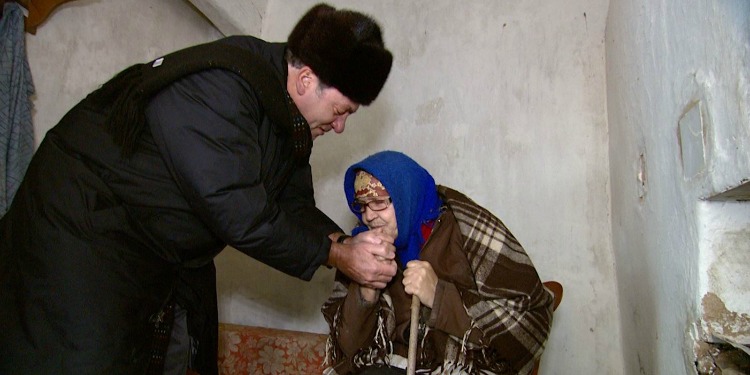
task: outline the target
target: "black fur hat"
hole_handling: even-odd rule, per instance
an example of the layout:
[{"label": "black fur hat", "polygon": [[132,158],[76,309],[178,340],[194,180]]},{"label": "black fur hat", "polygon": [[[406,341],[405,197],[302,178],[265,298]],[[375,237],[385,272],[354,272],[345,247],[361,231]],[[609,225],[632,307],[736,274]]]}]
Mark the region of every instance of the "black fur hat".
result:
[{"label": "black fur hat", "polygon": [[310,9],[295,26],[288,39],[288,47],[297,58],[312,69],[322,82],[337,89],[352,101],[364,105],[369,105],[377,96],[381,90],[391,69],[392,55],[384,46],[379,25],[370,17],[358,12],[347,10],[338,10],[326,4],[321,3]]}]

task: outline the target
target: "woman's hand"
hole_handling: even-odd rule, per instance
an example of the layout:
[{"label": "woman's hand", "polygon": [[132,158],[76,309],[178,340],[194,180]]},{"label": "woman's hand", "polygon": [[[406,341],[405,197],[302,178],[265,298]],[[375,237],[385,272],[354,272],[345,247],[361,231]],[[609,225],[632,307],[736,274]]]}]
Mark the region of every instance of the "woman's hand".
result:
[{"label": "woman's hand", "polygon": [[414,260],[407,263],[407,267],[404,271],[403,276],[403,283],[406,293],[417,296],[422,304],[432,308],[434,300],[438,278],[430,264],[424,261]]}]

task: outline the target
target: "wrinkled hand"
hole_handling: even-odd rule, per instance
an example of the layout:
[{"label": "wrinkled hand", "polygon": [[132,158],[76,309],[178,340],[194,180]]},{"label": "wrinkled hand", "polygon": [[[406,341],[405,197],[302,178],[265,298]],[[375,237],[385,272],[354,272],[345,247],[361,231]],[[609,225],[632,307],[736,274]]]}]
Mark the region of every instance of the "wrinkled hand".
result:
[{"label": "wrinkled hand", "polygon": [[360,242],[376,244],[386,244],[390,245],[385,250],[385,252],[379,252],[373,253],[378,260],[390,260],[395,259],[395,247],[393,244],[396,238],[380,228],[371,230],[360,233],[351,239],[351,243],[360,243]]},{"label": "wrinkled hand", "polygon": [[361,233],[353,238],[345,240],[345,244],[333,243],[330,251],[328,264],[335,267],[354,282],[366,287],[376,289],[383,289],[396,273],[395,250],[393,237],[379,231],[375,230]]},{"label": "wrinkled hand", "polygon": [[415,260],[408,262],[403,274],[404,277],[402,282],[406,293],[417,296],[422,304],[432,308],[436,291],[436,287],[438,282],[438,277],[429,263],[424,261]]}]

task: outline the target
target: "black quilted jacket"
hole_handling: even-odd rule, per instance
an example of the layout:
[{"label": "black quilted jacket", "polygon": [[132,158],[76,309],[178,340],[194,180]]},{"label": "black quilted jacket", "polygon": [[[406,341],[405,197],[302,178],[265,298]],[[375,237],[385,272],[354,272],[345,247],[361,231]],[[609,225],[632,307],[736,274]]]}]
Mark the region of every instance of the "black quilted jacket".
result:
[{"label": "black quilted jacket", "polygon": [[[108,106],[98,105],[92,94],[76,106],[47,134],[34,157],[9,212],[0,220],[0,374],[142,374],[150,356],[154,317],[171,297],[188,310],[190,334],[198,340],[197,369],[203,374],[216,373],[217,323],[214,258],[227,244],[287,274],[308,280],[327,259],[330,241],[326,236],[340,228],[315,207],[310,164],[293,162],[291,139],[266,116],[258,98],[259,92],[239,76],[222,69],[208,69],[176,81],[154,96],[147,108],[148,126],[131,157],[125,159],[104,128]],[[231,37],[214,43],[229,43],[257,53],[272,65],[280,84],[286,80],[285,44],[272,44],[250,37]]]}]

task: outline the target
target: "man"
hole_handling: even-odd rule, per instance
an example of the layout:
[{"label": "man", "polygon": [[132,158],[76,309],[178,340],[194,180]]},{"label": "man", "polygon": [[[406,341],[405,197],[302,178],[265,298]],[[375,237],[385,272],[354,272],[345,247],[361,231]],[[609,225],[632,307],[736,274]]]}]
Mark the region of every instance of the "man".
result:
[{"label": "man", "polygon": [[332,359],[327,374],[403,374],[408,360],[412,296],[416,296],[421,304],[415,361],[418,373],[453,374],[528,374],[542,351],[551,327],[553,296],[544,287],[531,261],[523,248],[499,219],[459,192],[443,186],[436,186],[433,177],[411,158],[399,152],[385,151],[373,155],[351,166],[345,174],[344,190],[352,211],[362,223],[353,232],[372,231],[388,233],[397,237],[395,242],[399,271],[385,289],[363,285],[338,272],[332,295],[321,309],[331,328],[328,358]]},{"label": "man", "polygon": [[309,280],[320,265],[332,266],[360,283],[382,289],[395,273],[393,238],[370,233],[342,243],[336,242],[342,231],[315,206],[309,159],[313,139],[331,131],[343,133],[347,117],[375,99],[389,74],[393,57],[384,46],[379,26],[369,16],[320,4],[307,11],[292,31],[287,43],[270,43],[247,36],[233,37],[184,50],[128,68],[76,105],[46,136],[35,155],[10,209],[0,222],[0,374],[100,374],[185,373],[188,366],[201,374],[217,373],[217,323],[214,258],[227,244],[289,275]]}]

